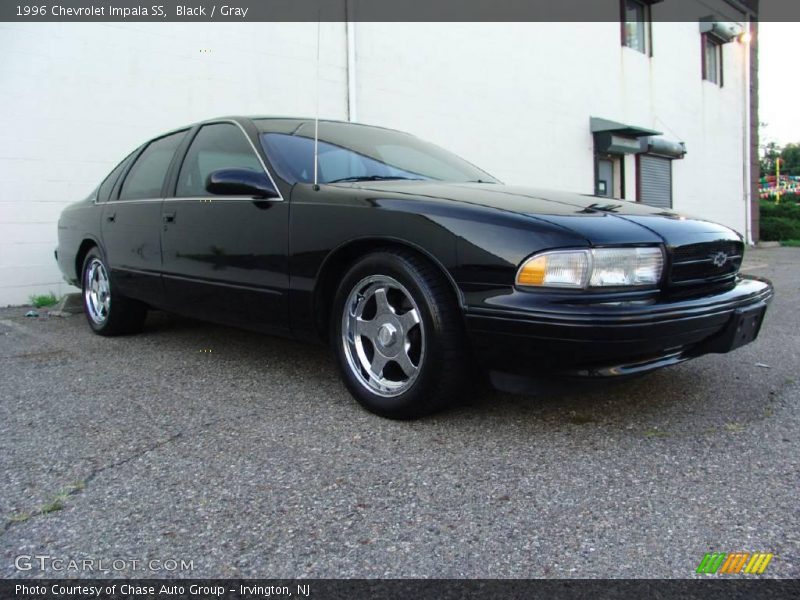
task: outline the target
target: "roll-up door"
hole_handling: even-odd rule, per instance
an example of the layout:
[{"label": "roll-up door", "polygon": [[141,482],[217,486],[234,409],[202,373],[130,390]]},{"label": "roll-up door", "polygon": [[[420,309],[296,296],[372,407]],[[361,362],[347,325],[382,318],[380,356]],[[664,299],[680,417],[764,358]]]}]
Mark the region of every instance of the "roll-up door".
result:
[{"label": "roll-up door", "polygon": [[642,154],[638,156],[639,168],[639,201],[645,204],[662,208],[672,208],[672,178],[671,169],[672,163],[671,159],[646,154]]}]

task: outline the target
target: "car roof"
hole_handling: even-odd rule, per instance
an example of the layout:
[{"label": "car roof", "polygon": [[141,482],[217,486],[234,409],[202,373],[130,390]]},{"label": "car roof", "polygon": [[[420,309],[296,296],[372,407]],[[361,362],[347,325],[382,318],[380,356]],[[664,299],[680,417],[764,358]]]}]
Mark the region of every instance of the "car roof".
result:
[{"label": "car roof", "polygon": [[[249,121],[253,122],[260,121],[299,121],[309,123],[315,121],[314,117],[285,116],[271,115],[226,115],[205,119],[177,127],[163,132],[149,139],[145,143],[183,131],[186,131],[195,127],[211,123],[223,121],[232,121],[236,122]],[[321,123],[333,123],[345,125],[359,126],[398,132],[410,135],[405,132],[382,126],[336,119],[322,118],[317,120]]]},{"label": "car roof", "polygon": [[[195,123],[189,126],[190,127],[226,120],[241,121],[289,121],[314,122],[315,118],[306,116],[268,115],[230,115],[207,119]],[[392,131],[399,131],[388,127],[339,119],[319,118],[319,123],[334,123],[343,125],[347,125],[367,127]]]}]

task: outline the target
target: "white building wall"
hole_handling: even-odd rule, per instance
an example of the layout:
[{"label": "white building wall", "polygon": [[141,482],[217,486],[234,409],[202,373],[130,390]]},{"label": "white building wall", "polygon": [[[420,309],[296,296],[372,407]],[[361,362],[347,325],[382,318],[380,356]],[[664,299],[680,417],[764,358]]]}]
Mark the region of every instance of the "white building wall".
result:
[{"label": "white building wall", "polygon": [[[745,233],[743,114],[745,103],[743,84],[745,46],[737,42],[724,44],[724,87],[702,80],[700,36],[697,23],[653,22],[654,57],[621,46],[619,23],[508,23],[450,24],[444,32],[438,24],[412,23],[360,23],[356,25],[357,49],[358,120],[410,131],[455,151],[506,182],[592,193],[594,188],[594,149],[588,118],[595,116],[664,132],[668,138],[686,142],[688,153],[684,159],[673,161],[673,204],[675,209],[717,221]],[[635,199],[635,160],[626,158],[626,198]]]},{"label": "white building wall", "polygon": [[[64,206],[87,196],[111,169],[134,148],[163,131],[211,117],[234,114],[312,115],[316,109],[317,23],[59,24],[55,23],[19,24],[1,23],[0,28],[0,268],[0,305],[26,303],[32,294],[73,291],[63,280],[54,260],[57,218]],[[347,118],[345,29],[342,23],[322,23],[320,29],[320,112],[327,118]]]},{"label": "white building wall", "polygon": [[[701,81],[700,38],[697,23],[653,23],[654,57],[620,46],[620,23],[393,23],[355,23],[355,89],[358,121],[409,131],[451,149],[505,181],[591,193],[594,187],[594,155],[588,118],[595,116],[657,130],[687,143],[687,158],[673,162],[674,208],[745,230],[743,168],[744,46],[736,42],[724,45],[724,87]],[[64,205],[86,196],[121,158],[150,137],[179,125],[226,114],[313,115],[316,109],[316,23],[172,24],[0,24],[0,113],[4,122],[0,130],[0,305],[25,303],[31,294],[67,291],[53,259],[58,214]],[[344,23],[321,23],[320,115],[346,120],[348,100],[346,27]],[[626,159],[626,196],[635,197],[635,170],[631,159]]]}]

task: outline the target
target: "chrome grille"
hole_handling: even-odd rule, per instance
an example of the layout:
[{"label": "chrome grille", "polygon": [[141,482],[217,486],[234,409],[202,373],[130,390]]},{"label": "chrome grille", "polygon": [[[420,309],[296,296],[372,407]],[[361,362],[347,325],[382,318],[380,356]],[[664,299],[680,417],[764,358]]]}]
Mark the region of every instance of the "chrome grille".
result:
[{"label": "chrome grille", "polygon": [[715,280],[732,277],[737,273],[741,265],[743,254],[743,243],[732,241],[700,243],[681,246],[672,249],[672,263],[670,275],[670,282],[674,284],[684,284]]}]

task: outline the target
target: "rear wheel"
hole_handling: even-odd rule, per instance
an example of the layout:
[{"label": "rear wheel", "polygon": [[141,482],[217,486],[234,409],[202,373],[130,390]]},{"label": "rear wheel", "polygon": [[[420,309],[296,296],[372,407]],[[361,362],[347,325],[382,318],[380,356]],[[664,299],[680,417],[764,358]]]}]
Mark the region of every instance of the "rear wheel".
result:
[{"label": "rear wheel", "polygon": [[437,269],[413,253],[402,250],[388,249],[371,254],[352,265],[342,281],[335,298],[331,330],[331,338],[346,385],[355,398],[368,410],[385,417],[400,419],[416,418],[445,407],[455,399],[462,388],[466,360],[460,312],[447,282]]},{"label": "rear wheel", "polygon": [[85,313],[89,324],[95,333],[107,336],[138,332],[142,329],[146,315],[147,309],[145,305],[139,302],[120,295],[112,290],[109,274],[109,270],[99,249],[95,247],[89,250],[84,260],[82,272],[82,288]]}]

